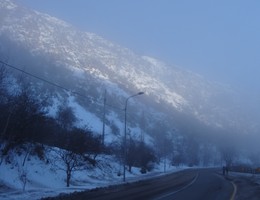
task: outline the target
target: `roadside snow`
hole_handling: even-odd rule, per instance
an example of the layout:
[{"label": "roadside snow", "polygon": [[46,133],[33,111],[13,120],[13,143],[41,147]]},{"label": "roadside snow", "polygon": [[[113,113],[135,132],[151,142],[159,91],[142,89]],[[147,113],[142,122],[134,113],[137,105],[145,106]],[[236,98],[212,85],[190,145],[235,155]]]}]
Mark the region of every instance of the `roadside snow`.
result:
[{"label": "roadside snow", "polygon": [[245,177],[250,179],[255,183],[260,185],[260,174],[248,173],[232,172],[230,172],[230,175],[234,177]]},{"label": "roadside snow", "polygon": [[[110,156],[102,155],[97,158],[98,162],[96,167],[91,166],[87,169],[82,171],[75,171],[72,175],[71,185],[68,189],[66,186],[66,175],[64,171],[59,170],[52,165],[51,162],[42,161],[37,158],[32,156],[26,161],[24,166],[22,166],[24,155],[13,157],[13,164],[9,164],[4,161],[0,166],[0,200],[20,200],[24,199],[31,200],[39,199],[45,197],[56,196],[62,193],[70,193],[75,191],[79,191],[91,189],[98,187],[102,187],[110,185],[123,183],[123,177],[118,175],[119,171],[122,175],[123,170],[123,166],[114,158]],[[164,171],[163,165],[158,165],[153,171],[146,174],[141,174],[139,168],[133,168],[132,173],[126,172],[126,181],[131,182],[165,174]],[[27,182],[25,186],[25,190],[23,192],[23,183],[20,177],[23,172],[27,177]],[[167,172],[174,172],[184,169],[167,166]]]}]

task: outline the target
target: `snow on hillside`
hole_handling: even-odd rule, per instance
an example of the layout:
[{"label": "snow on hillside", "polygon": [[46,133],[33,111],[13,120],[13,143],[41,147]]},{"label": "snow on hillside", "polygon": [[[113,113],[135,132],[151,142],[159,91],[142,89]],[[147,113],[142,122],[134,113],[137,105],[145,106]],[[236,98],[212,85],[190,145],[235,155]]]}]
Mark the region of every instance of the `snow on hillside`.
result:
[{"label": "snow on hillside", "polygon": [[[37,199],[44,196],[52,196],[57,195],[60,193],[77,191],[87,189],[104,186],[108,183],[112,183],[117,181],[117,171],[115,170],[119,168],[117,163],[110,160],[109,163],[114,163],[114,166],[109,166],[103,167],[104,172],[98,168],[92,169],[76,172],[73,174],[72,185],[69,189],[65,187],[65,179],[66,175],[64,171],[56,169],[51,164],[47,164],[33,157],[30,158],[30,161],[27,161],[24,170],[26,171],[28,178],[28,182],[26,185],[25,191],[23,193],[23,184],[20,178],[19,170],[21,170],[22,156],[20,157],[16,157],[17,162],[13,165],[3,164],[0,166],[1,170],[1,185],[6,187],[8,187],[1,191],[0,199],[24,199],[25,197],[31,199]],[[102,158],[103,162],[99,165],[106,165],[105,161],[109,161],[105,158]],[[106,178],[103,173],[108,173]]]},{"label": "snow on hillside", "polygon": [[[141,69],[141,64],[149,65],[145,59],[143,59],[129,50],[114,44],[92,33],[87,33],[79,31],[63,21],[45,14],[40,13],[35,11],[31,11],[17,8],[17,11],[22,13],[19,19],[15,17],[8,17],[4,20],[1,28],[0,29],[0,35],[7,35],[12,40],[24,46],[28,47],[33,55],[38,55],[45,54],[55,56],[58,58],[55,62],[63,66],[83,69],[101,80],[108,79],[108,77],[113,77],[114,81],[119,81],[119,83],[124,85],[126,81],[136,88],[136,90],[147,91],[147,94],[154,94],[158,101],[166,101],[176,108],[183,107],[187,103],[181,95],[174,92],[167,86],[163,84],[160,80],[152,78],[145,71]],[[95,65],[93,66],[90,62],[91,60],[95,60],[101,63],[102,67]],[[163,66],[158,62],[156,66],[158,70]],[[11,16],[15,16],[13,12],[8,12]],[[156,95],[160,89],[160,96]],[[124,82],[120,81],[123,77]],[[166,68],[161,71],[167,70]]]},{"label": "snow on hillside", "polygon": [[[144,91],[149,101],[153,101],[159,104],[167,105],[170,111],[187,112],[195,118],[207,124],[219,127],[224,127],[224,123],[229,124],[236,117],[236,109],[232,109],[229,113],[230,106],[219,105],[214,99],[219,98],[219,91],[225,91],[225,87],[217,87],[199,75],[175,66],[170,66],[160,61],[148,56],[142,56],[138,55],[126,48],[111,42],[93,33],[83,32],[69,24],[61,20],[48,15],[19,6],[13,6],[16,4],[6,0],[1,3],[1,10],[3,17],[0,28],[0,35],[7,44],[0,44],[0,54],[2,60],[7,58],[21,67],[25,66],[28,71],[30,67],[41,68],[41,73],[48,77],[51,75],[53,80],[60,78],[59,75],[64,70],[69,70],[75,80],[72,84],[76,87],[80,87],[84,83],[93,83],[94,88],[106,87],[107,91],[118,96],[122,96],[126,98],[134,92]],[[12,56],[13,46],[9,47],[7,40],[16,47],[23,48],[17,52],[25,51],[28,58],[24,60],[21,57],[19,60],[11,59],[19,57],[14,53]],[[52,74],[53,67],[59,69],[57,74]],[[225,94],[221,99],[229,99],[229,94]],[[44,59],[40,61],[49,61],[45,63],[38,62],[39,57]],[[1,49],[8,49],[8,53],[5,51],[1,52]],[[35,62],[28,62],[32,57]]]},{"label": "snow on hillside", "polygon": [[[81,191],[110,185],[123,183],[123,177],[117,175],[121,172],[122,173],[123,166],[112,157],[102,155],[97,158],[98,163],[96,167],[89,166],[89,168],[81,171],[75,171],[72,175],[71,187],[66,187],[66,181],[65,179],[66,175],[64,171],[58,169],[50,162],[43,161],[31,155],[23,168],[22,164],[25,154],[20,154],[22,155],[13,157],[14,163],[12,164],[8,164],[4,162],[0,165],[0,200],[21,200],[25,199],[30,200],[36,200],[45,197],[56,196],[62,193],[70,193],[76,191]],[[141,174],[139,168],[133,168],[132,173],[126,172],[126,181],[130,182],[164,174],[164,166],[158,165],[153,171],[146,174]],[[27,175],[28,181],[25,186],[25,190],[23,192],[23,183],[21,179],[21,173],[23,172]],[[166,172],[175,172],[184,168],[179,168],[171,167],[167,164]],[[54,151],[49,151],[47,156],[51,157]],[[57,164],[61,166],[62,162]]]},{"label": "snow on hillside", "polygon": [[[159,133],[160,137],[164,134],[178,132],[177,137],[184,138],[187,130],[194,134],[196,126],[189,127],[185,120],[180,122],[185,124],[185,128],[177,125],[178,113],[193,117],[209,125],[214,125],[224,129],[224,125],[239,127],[245,119],[233,121],[238,117],[237,112],[233,112],[233,102],[225,103],[230,96],[230,92],[207,81],[198,75],[174,66],[169,66],[162,62],[150,57],[137,55],[128,49],[115,44],[100,37],[93,33],[81,32],[68,23],[45,14],[18,6],[8,0],[2,0],[0,4],[0,13],[1,17],[0,24],[0,60],[7,60],[19,68],[32,73],[37,72],[39,76],[64,87],[74,88],[70,91],[80,91],[81,95],[89,97],[88,101],[77,99],[73,92],[63,91],[51,86],[54,92],[45,95],[52,100],[51,105],[47,109],[50,116],[55,118],[59,106],[64,102],[72,109],[77,119],[75,126],[90,129],[95,135],[101,135],[103,126],[104,90],[110,99],[106,105],[105,122],[105,144],[110,144],[121,139],[124,133],[124,104],[126,99],[136,92],[142,91],[146,93],[140,102],[136,97],[129,102],[127,129],[136,140],[143,134],[145,143],[153,146],[153,136]],[[90,166],[86,169],[72,173],[71,188],[66,188],[66,173],[56,167],[62,165],[61,161],[53,165],[53,155],[56,149],[52,147],[47,147],[46,160],[40,160],[31,154],[23,167],[25,152],[9,156],[10,162],[1,162],[0,167],[0,199],[34,199],[109,185],[122,183],[122,173],[123,167],[119,160],[111,156],[98,155],[97,159],[98,163],[96,167]],[[152,171],[145,175],[140,174],[140,169],[134,168],[131,174],[127,172],[126,176],[128,181],[149,177],[163,172],[163,166],[159,165]],[[177,139],[173,144],[177,154],[184,151],[185,147],[192,147],[192,143],[179,143]],[[22,175],[26,175],[28,181],[23,192]],[[173,167],[167,164],[167,171],[180,170]],[[188,153],[194,153],[194,157],[201,153],[196,150],[192,149]],[[159,122],[165,123],[159,127],[153,127]],[[141,120],[148,121],[142,128]],[[214,150],[210,157],[217,156]],[[16,90],[13,83],[13,87],[8,89]],[[170,114],[162,112],[166,109]],[[160,106],[167,106],[163,110]],[[143,111],[145,117],[140,116]],[[96,100],[94,106],[93,99]],[[134,117],[130,116],[134,112]]]},{"label": "snow on hillside", "polygon": [[13,9],[17,7],[17,5],[16,5],[10,1],[8,0],[3,0],[5,1],[1,1],[0,7],[1,7],[12,10]]},{"label": "snow on hillside", "polygon": [[83,128],[86,126],[91,130],[96,133],[100,133],[101,131],[102,123],[98,117],[93,114],[95,113],[88,112],[85,108],[81,106],[76,102],[74,97],[72,96],[71,95],[68,99],[69,103],[68,102],[68,106],[72,108],[75,114],[75,116],[77,116],[78,123],[77,126]]}]

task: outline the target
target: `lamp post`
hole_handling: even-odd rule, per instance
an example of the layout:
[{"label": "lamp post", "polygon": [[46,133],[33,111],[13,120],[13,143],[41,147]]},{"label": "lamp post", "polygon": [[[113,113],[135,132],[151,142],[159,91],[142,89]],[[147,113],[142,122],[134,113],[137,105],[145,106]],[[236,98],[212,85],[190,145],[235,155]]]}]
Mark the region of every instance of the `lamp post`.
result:
[{"label": "lamp post", "polygon": [[125,178],[126,170],[126,161],[127,155],[126,140],[126,129],[127,113],[127,104],[129,99],[136,96],[144,94],[144,92],[139,92],[139,93],[132,95],[127,98],[125,102],[124,113],[125,111],[125,118],[124,133],[124,159],[123,174],[123,180],[125,183],[126,176]]}]

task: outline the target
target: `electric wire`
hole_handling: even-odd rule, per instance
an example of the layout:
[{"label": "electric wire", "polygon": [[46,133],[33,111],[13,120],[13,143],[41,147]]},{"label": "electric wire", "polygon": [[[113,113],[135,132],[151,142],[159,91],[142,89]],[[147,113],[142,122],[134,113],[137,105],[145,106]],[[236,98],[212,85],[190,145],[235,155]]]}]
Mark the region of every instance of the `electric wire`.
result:
[{"label": "electric wire", "polygon": [[[0,63],[4,66],[6,66],[22,73],[34,78],[42,81],[48,84],[56,87],[71,93],[81,97],[92,101],[92,103],[95,103],[99,105],[103,105],[102,104],[100,101],[96,100],[92,97],[87,96],[75,91],[73,91],[65,87],[53,82],[38,76],[26,71],[19,68],[13,65],[9,64],[8,63],[1,60],[0,59]],[[107,104],[105,105],[115,109],[123,111],[122,110],[124,109],[111,105]]]}]

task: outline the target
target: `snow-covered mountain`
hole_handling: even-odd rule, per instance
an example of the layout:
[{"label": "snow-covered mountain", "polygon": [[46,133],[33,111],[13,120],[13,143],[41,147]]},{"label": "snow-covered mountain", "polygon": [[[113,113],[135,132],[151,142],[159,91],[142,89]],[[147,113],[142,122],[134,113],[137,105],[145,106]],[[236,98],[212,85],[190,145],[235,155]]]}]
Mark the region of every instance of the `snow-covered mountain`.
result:
[{"label": "snow-covered mountain", "polygon": [[[102,121],[104,92],[106,90],[107,117],[106,126],[111,128],[112,123],[121,128],[119,123],[124,121],[123,112],[126,98],[140,91],[146,92],[142,97],[134,98],[129,103],[129,122],[132,128],[136,127],[144,130],[150,135],[157,121],[162,121],[169,130],[176,129],[182,130],[189,119],[203,125],[223,129],[242,128],[236,109],[235,95],[229,87],[211,82],[199,75],[176,66],[167,64],[148,56],[140,56],[128,49],[113,43],[93,33],[83,32],[61,20],[17,5],[11,0],[1,0],[0,5],[0,59],[23,70],[71,90],[77,104]],[[55,97],[65,98],[60,89],[52,86],[44,91]],[[119,122],[112,122],[108,117],[115,115]],[[145,115],[146,125],[140,124]]]}]

